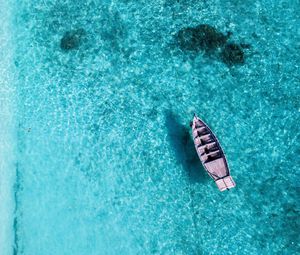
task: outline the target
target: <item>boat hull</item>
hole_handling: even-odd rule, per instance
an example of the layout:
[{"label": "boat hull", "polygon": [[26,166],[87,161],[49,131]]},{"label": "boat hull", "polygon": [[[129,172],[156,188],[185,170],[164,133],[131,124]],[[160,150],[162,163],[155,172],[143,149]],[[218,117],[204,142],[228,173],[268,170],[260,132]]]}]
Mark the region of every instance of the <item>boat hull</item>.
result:
[{"label": "boat hull", "polygon": [[214,180],[220,191],[228,190],[236,186],[235,182],[230,175],[230,172],[226,158],[222,148],[219,142],[214,134],[205,122],[195,115],[193,119],[192,126],[193,138],[196,150],[200,160],[205,169],[212,179]]}]

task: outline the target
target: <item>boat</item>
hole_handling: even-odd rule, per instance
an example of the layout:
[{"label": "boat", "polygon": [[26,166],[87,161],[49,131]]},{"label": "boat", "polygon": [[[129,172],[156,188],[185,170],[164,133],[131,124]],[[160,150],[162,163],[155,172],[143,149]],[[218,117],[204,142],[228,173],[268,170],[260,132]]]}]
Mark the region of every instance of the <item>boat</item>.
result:
[{"label": "boat", "polygon": [[191,123],[193,137],[195,148],[202,164],[207,172],[210,176],[215,182],[220,191],[228,190],[235,187],[236,185],[233,179],[230,174],[230,172],[226,158],[222,148],[220,144],[215,135],[204,121],[202,120],[195,114],[192,122]]}]

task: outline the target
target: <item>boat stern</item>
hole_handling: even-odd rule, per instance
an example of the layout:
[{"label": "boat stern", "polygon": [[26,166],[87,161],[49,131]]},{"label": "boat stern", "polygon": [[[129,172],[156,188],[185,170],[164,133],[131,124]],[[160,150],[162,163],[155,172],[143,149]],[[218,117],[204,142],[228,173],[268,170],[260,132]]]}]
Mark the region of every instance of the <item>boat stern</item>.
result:
[{"label": "boat stern", "polygon": [[231,176],[227,176],[221,179],[216,180],[215,182],[217,185],[220,191],[228,190],[235,187],[236,185],[234,181]]}]

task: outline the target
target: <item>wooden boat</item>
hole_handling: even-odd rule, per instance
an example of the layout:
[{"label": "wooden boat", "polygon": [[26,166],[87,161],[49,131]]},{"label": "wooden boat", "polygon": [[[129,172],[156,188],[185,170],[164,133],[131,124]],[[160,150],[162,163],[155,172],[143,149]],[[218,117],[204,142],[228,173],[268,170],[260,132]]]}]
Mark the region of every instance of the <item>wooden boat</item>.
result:
[{"label": "wooden boat", "polygon": [[193,120],[191,124],[194,142],[196,150],[201,161],[205,169],[217,185],[220,191],[228,190],[236,186],[231,176],[225,155],[221,147],[219,142],[214,134],[208,126],[195,114]]}]

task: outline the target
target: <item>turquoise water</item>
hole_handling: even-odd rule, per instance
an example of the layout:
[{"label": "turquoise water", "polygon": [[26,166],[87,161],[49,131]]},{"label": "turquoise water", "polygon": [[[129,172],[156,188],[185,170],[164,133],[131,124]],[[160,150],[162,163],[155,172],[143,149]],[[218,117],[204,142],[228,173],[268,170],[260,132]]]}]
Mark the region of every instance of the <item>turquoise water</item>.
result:
[{"label": "turquoise water", "polygon": [[[5,89],[0,89],[5,108],[1,108],[1,117],[5,120],[0,138],[6,141],[0,149],[4,151],[1,168],[0,198],[5,200],[0,209],[7,215],[0,222],[6,226],[0,237],[0,254],[32,255],[65,254],[185,254],[296,254],[300,252],[299,222],[299,116],[300,108],[299,85],[300,15],[299,0],[234,1],[135,1],[123,0],[99,1],[1,0],[1,13],[5,10],[6,15],[1,17],[6,25],[2,30],[2,51],[1,76],[5,78]],[[220,192],[199,163],[192,144],[189,124],[194,112],[206,121],[217,135],[227,156],[232,175],[238,186],[229,192]],[[228,42],[250,45],[244,51],[245,59],[243,63],[230,64],[220,57],[220,49],[189,51],[180,47],[176,36],[181,30],[207,23],[224,35],[231,32]]]},{"label": "turquoise water", "polygon": [[10,21],[11,19],[9,6],[6,2],[0,1],[0,60],[1,58],[0,65],[0,254],[11,254],[13,243],[13,239],[14,233],[12,225],[14,218],[14,204],[13,185],[15,183],[16,141],[16,125],[15,121],[16,105],[16,92],[14,84],[14,80],[15,70],[13,66],[13,51],[11,47],[13,44],[12,37],[10,32],[12,28]]}]

